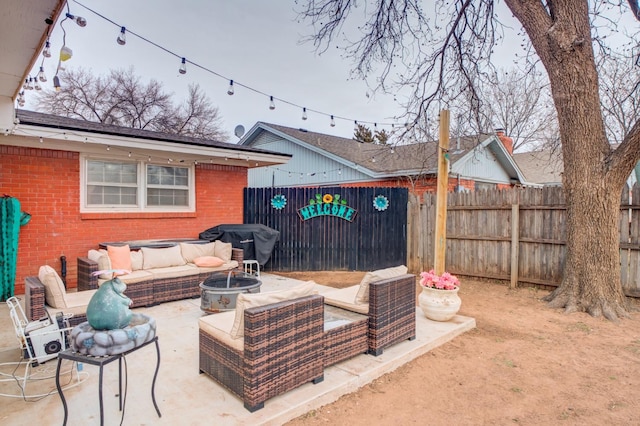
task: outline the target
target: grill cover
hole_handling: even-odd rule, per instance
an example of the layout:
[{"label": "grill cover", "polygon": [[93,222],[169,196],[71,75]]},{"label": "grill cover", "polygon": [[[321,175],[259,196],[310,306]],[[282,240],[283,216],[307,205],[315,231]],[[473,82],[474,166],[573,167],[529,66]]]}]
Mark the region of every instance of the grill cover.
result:
[{"label": "grill cover", "polygon": [[257,260],[262,267],[269,259],[279,237],[279,231],[273,229],[261,224],[221,224],[203,231],[199,234],[199,238],[211,241],[218,240],[225,242],[232,243],[233,248],[242,248],[244,252],[244,260]]}]

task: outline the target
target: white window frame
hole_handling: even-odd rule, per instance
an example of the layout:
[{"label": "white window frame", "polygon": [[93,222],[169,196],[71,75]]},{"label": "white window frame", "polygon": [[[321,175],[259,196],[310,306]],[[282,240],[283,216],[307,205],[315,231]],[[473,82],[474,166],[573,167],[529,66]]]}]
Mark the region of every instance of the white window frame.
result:
[{"label": "white window frame", "polygon": [[[174,165],[152,164],[154,165],[178,168],[183,168],[188,170],[188,206],[147,206],[147,168],[148,162],[143,160],[133,160],[129,158],[121,158],[105,156],[91,155],[80,155],[80,213],[110,213],[121,212],[125,213],[138,212],[142,213],[149,212],[195,212],[195,167],[192,165]],[[90,206],[87,204],[88,166],[88,161],[101,161],[121,163],[133,163],[137,165],[137,198],[135,206],[108,205]],[[154,185],[153,188],[159,188]]]}]

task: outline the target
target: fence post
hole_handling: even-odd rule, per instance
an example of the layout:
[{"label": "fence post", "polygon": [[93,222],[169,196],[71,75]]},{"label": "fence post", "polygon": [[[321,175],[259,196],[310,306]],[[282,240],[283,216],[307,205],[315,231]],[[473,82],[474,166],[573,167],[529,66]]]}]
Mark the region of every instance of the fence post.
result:
[{"label": "fence post", "polygon": [[448,181],[449,164],[448,160],[449,140],[449,110],[441,110],[440,115],[440,127],[438,155],[437,193],[436,208],[434,257],[434,267],[436,275],[440,275],[445,272],[446,242],[446,228]]},{"label": "fence post", "polygon": [[510,288],[516,288],[518,285],[518,277],[519,255],[519,204],[512,204],[511,225],[511,275]]}]

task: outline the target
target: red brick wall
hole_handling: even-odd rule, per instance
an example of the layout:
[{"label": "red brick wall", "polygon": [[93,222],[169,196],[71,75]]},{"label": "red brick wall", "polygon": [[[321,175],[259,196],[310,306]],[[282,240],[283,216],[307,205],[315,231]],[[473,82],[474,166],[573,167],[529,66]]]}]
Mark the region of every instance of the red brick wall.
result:
[{"label": "red brick wall", "polygon": [[24,277],[37,275],[40,265],[48,264],[60,273],[61,267],[60,256],[67,256],[67,287],[76,287],[77,257],[86,256],[88,249],[97,248],[98,242],[139,239],[191,237],[196,239],[200,232],[213,226],[225,223],[243,223],[243,190],[247,185],[247,168],[203,164],[196,165],[196,213],[168,213],[80,214],[80,196],[79,153],[72,152],[14,147],[0,145],[0,194],[7,194],[20,200],[22,211],[30,213],[32,217],[29,223],[20,229],[15,294],[24,294]]}]

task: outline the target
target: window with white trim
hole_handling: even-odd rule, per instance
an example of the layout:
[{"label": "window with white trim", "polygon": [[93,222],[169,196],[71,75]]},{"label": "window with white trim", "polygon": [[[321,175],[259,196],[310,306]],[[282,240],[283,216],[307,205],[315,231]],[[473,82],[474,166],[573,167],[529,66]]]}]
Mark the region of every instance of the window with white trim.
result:
[{"label": "window with white trim", "polygon": [[81,177],[82,185],[82,211],[91,212],[138,211],[143,212],[152,211],[156,212],[171,211],[193,211],[195,203],[193,168],[186,166],[160,165],[147,163],[143,161],[132,161],[96,158],[87,158],[82,159]]}]

